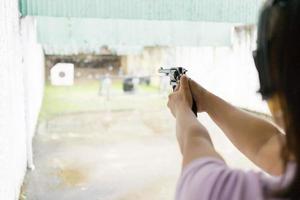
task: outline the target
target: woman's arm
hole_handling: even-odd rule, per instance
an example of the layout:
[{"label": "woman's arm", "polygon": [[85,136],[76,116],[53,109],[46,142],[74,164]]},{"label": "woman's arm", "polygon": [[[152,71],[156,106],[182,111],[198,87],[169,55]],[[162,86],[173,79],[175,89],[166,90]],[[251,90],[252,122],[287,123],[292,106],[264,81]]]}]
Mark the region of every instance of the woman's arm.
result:
[{"label": "woman's arm", "polygon": [[176,128],[177,136],[180,137],[182,154],[183,156],[183,168],[193,161],[193,160],[205,157],[214,157],[219,159],[223,159],[215,150],[207,130],[197,119],[191,109],[186,107],[181,107],[176,118]]},{"label": "woman's arm", "polygon": [[194,98],[195,98],[199,108],[203,111],[207,112],[214,121],[223,131],[231,141],[243,154],[267,172],[273,175],[280,175],[283,171],[283,165],[280,154],[281,154],[281,148],[285,137],[278,129],[278,128],[268,121],[267,121],[235,107],[209,92],[204,89],[192,80],[190,80],[190,85]]},{"label": "woman's arm", "polygon": [[183,157],[183,167],[184,167],[194,160],[204,157],[214,157],[220,159],[222,159],[215,150],[212,143],[207,131],[205,127],[199,122],[194,114],[191,109],[192,105],[192,97],[189,85],[188,79],[184,75],[181,79],[179,88],[173,93],[169,96],[168,106],[176,119],[176,133],[179,144]]}]

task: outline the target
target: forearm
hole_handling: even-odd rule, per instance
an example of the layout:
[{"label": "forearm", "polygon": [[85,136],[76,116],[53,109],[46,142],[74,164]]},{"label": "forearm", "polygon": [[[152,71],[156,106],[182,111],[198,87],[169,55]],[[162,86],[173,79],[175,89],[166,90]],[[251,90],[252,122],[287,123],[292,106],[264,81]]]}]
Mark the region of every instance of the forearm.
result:
[{"label": "forearm", "polygon": [[183,158],[183,167],[184,167],[194,160],[204,157],[216,157],[222,159],[215,150],[209,135],[205,127],[198,121],[193,112],[189,109],[182,108],[177,116],[176,123],[176,127],[177,135],[180,135],[182,138],[179,140],[181,141],[180,146],[182,152]]},{"label": "forearm", "polygon": [[[206,105],[206,111],[209,115],[214,121],[223,131],[226,135],[237,148],[251,160],[258,165],[264,169],[269,170],[271,162],[266,162],[266,160],[275,160],[276,162],[280,161],[280,142],[282,135],[276,126],[269,122],[265,120],[246,112],[239,109],[226,102],[220,98],[210,93],[207,93],[205,98],[207,103]],[[266,153],[264,149],[267,147],[272,147],[267,149],[273,152]]]}]

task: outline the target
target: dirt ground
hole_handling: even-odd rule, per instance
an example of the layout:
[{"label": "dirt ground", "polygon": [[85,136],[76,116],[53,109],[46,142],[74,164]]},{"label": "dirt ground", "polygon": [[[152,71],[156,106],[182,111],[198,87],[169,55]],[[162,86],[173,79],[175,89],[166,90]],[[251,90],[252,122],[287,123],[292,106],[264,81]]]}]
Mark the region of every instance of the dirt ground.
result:
[{"label": "dirt ground", "polygon": [[[80,112],[68,114],[63,114],[41,121],[34,139],[34,161],[36,169],[27,173],[24,184],[21,199],[26,200],[151,200],[168,200],[173,199],[177,181],[181,170],[181,156],[177,144],[175,134],[175,121],[166,107],[158,108],[148,106],[146,110],[141,108],[115,110]],[[207,115],[200,115],[199,119],[208,129],[218,151],[222,154],[229,165],[235,167],[245,169],[254,169],[253,165],[238,152],[223,135],[223,134]],[[151,96],[151,101],[162,96]],[[138,99],[134,95],[128,98]],[[140,97],[144,98],[149,100],[149,97]],[[119,100],[115,99],[115,104]]]},{"label": "dirt ground", "polygon": [[121,200],[146,199],[172,199],[176,184],[176,180],[180,172],[180,156],[173,133],[173,121],[167,111],[160,111],[144,113],[135,110],[108,113],[83,113],[61,116],[40,124],[37,135],[34,140],[34,155],[36,170],[28,172],[24,187],[23,199],[34,200],[102,200],[117,199]]}]

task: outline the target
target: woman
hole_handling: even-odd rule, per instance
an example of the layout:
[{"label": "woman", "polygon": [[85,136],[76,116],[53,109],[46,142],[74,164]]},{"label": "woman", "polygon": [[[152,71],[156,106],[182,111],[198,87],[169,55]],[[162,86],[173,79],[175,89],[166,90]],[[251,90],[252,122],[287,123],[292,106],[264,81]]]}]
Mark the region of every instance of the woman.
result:
[{"label": "woman", "polygon": [[[288,199],[300,199],[300,96],[300,84],[298,80],[300,76],[300,0],[273,0],[267,2],[260,17],[258,32],[258,48],[255,55],[255,61],[259,74],[261,87],[260,91],[264,99],[268,100],[269,107],[278,126],[241,110],[224,101],[185,76],[181,77],[179,86],[169,97],[168,106],[176,120],[176,132],[179,144],[183,157],[183,171],[178,184],[176,195],[176,200],[215,200],[219,199],[230,200]],[[261,173],[247,172],[230,169],[223,160],[221,156],[216,152],[206,129],[197,119],[191,109],[193,99],[197,102],[198,112],[206,112],[239,150],[263,170],[272,176],[268,177]]]}]

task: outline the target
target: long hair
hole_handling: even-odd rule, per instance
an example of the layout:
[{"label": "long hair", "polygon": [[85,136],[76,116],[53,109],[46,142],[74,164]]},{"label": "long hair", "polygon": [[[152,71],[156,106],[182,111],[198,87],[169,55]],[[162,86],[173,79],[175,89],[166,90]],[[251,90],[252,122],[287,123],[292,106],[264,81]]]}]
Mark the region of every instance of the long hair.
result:
[{"label": "long hair", "polygon": [[291,156],[296,164],[296,169],[294,177],[292,181],[288,187],[278,193],[280,197],[288,198],[293,200],[300,199],[300,0],[287,0],[287,6],[285,12],[276,18],[273,24],[273,34],[270,49],[270,57],[272,68],[272,78],[276,86],[281,102],[280,102],[283,114],[286,136],[286,143],[282,151],[283,160],[287,163]]}]

